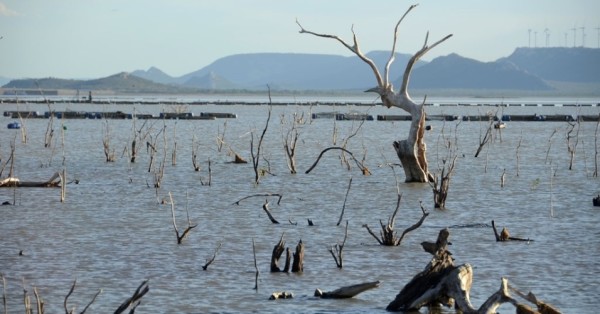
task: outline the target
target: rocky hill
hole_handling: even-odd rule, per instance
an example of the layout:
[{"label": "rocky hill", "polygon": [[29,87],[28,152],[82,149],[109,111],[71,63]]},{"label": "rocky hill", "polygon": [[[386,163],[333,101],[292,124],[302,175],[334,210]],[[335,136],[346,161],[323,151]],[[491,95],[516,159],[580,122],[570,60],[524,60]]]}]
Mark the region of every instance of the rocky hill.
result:
[{"label": "rocky hill", "polygon": [[[239,54],[223,57],[200,69],[179,77],[172,77],[154,67],[147,70],[138,70],[131,73],[121,73],[104,78],[92,80],[75,80],[48,78],[9,81],[3,88],[106,90],[123,93],[191,93],[201,91],[264,91],[267,84],[274,90],[315,91],[362,91],[375,86],[375,79],[369,66],[355,56],[351,57],[336,55],[283,53],[254,53],[250,54]],[[473,91],[511,91],[532,93],[545,92],[600,95],[600,49],[584,48],[518,48],[510,56],[491,62],[483,62],[454,54],[435,58],[431,62],[421,61],[416,64],[411,77],[410,88],[428,91],[466,90]],[[404,69],[410,55],[397,53],[389,75],[399,86]],[[367,54],[381,70],[385,65],[391,53],[383,51],[375,51]]]}]

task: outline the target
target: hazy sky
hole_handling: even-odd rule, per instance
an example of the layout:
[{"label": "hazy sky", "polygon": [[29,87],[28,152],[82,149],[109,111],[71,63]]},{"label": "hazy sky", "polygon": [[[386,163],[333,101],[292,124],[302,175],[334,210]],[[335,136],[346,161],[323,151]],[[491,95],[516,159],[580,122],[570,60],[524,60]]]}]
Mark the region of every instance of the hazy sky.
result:
[{"label": "hazy sky", "polygon": [[545,28],[549,30],[549,46],[573,45],[574,34],[572,29],[576,27],[576,45],[581,47],[585,32],[585,47],[598,48],[598,28],[600,24],[600,0],[504,0],[500,1],[470,0],[424,0],[419,2],[400,0],[207,0],[0,0],[0,76],[12,78],[36,78],[47,77],[70,78],[99,78],[122,72],[148,68],[154,66],[173,76],[180,76],[199,69],[224,56],[243,53],[272,52],[315,53],[352,55],[336,41],[299,33],[295,20],[299,20],[305,28],[317,32],[335,34],[350,41],[352,24],[364,52],[391,49],[393,27],[410,4],[419,3],[418,7],[410,13],[401,25],[397,52],[414,53],[423,43],[426,32],[430,30],[430,43],[450,33],[453,37],[427,54],[425,60],[455,52],[463,56],[484,61],[492,61],[510,54],[516,47],[533,46],[546,47]]}]

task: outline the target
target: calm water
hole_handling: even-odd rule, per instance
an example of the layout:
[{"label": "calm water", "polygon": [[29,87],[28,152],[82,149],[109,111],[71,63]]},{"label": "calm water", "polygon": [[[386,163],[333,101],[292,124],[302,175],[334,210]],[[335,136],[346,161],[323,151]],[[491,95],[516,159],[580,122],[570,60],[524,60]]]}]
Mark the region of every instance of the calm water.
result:
[{"label": "calm water", "polygon": [[[331,146],[335,129],[338,145],[358,128],[358,122],[323,119],[309,120],[310,112],[356,111],[374,114],[404,114],[398,109],[345,106],[275,106],[264,142],[260,166],[272,171],[255,187],[252,164],[231,164],[230,148],[250,161],[250,140],[253,132],[257,137],[265,126],[268,106],[136,106],[91,106],[64,104],[52,106],[53,110],[116,111],[147,113],[176,110],[237,113],[238,119],[203,121],[149,120],[143,128],[149,141],[155,141],[159,152],[155,160],[166,164],[161,189],[153,189],[154,169],[149,173],[149,154],[143,145],[136,163],[128,163],[127,151],[132,141],[133,120],[55,120],[54,149],[44,148],[44,136],[49,121],[45,119],[25,120],[29,143],[21,144],[19,131],[4,128],[12,120],[3,116],[0,131],[0,154],[3,163],[9,158],[11,142],[16,138],[15,175],[25,181],[45,181],[65,165],[69,179],[79,179],[79,184],[68,184],[65,204],[60,202],[58,189],[0,189],[0,201],[17,201],[17,206],[0,206],[0,272],[5,276],[9,313],[22,312],[23,284],[32,296],[34,285],[44,300],[47,313],[62,312],[64,298],[75,278],[78,284],[68,303],[81,311],[99,289],[103,291],[89,311],[100,314],[113,311],[147,278],[151,289],[137,309],[142,313],[269,312],[382,312],[401,288],[431,260],[418,243],[435,240],[440,228],[450,227],[453,254],[457,264],[469,263],[475,268],[471,302],[477,307],[499,288],[502,276],[522,291],[530,291],[567,313],[597,313],[600,264],[600,210],[592,207],[592,198],[600,192],[599,179],[593,176],[596,122],[580,123],[574,169],[568,170],[567,122],[511,122],[477,158],[473,157],[486,123],[430,121],[434,129],[427,134],[429,168],[435,172],[445,155],[444,138],[457,141],[459,156],[445,211],[434,211],[430,186],[423,184],[405,184],[402,169],[396,169],[403,197],[395,228],[400,232],[420,219],[419,200],[432,212],[421,227],[408,235],[399,247],[380,247],[361,225],[368,224],[378,233],[379,220],[386,221],[396,206],[395,176],[387,162],[398,162],[391,143],[406,136],[410,122],[366,121],[347,146],[361,160],[364,154],[372,176],[363,176],[353,163],[350,171],[341,165],[338,151],[329,151],[311,174],[304,174],[324,148]],[[284,232],[288,247],[294,248],[300,238],[305,244],[304,274],[270,274],[269,269],[271,250]],[[297,155],[298,175],[289,175],[281,142],[293,112],[304,113],[308,120],[301,127]],[[349,300],[323,300],[312,297],[315,288],[329,291],[348,285],[381,279],[382,286]],[[344,254],[344,269],[337,269],[328,249],[344,237],[344,226],[336,226],[350,177],[353,181],[344,217],[350,223]],[[600,107],[524,107],[504,107],[502,114],[599,114]],[[170,206],[159,203],[172,192],[179,229],[186,228],[186,206],[192,223],[199,225],[180,246],[176,244]],[[497,111],[496,107],[435,106],[426,108],[429,114],[474,115]],[[279,225],[272,224],[261,208],[264,198],[251,198],[232,206],[240,198],[261,193],[283,193],[280,206],[273,197],[269,204]],[[531,242],[496,243],[490,224],[491,220],[510,230],[512,236],[535,239]],[[114,163],[105,163],[101,139],[107,124],[117,159]],[[0,105],[1,110],[48,110],[44,105]],[[292,300],[267,301],[274,291],[291,291],[296,296]],[[202,171],[194,172],[191,161],[192,144],[195,140]],[[255,273],[252,242],[254,238],[259,271],[259,291],[253,290]],[[221,248],[214,263],[204,272],[202,266],[221,242]],[[216,137],[225,130],[226,146],[218,152]],[[208,159],[212,169],[212,186],[200,184],[208,180]],[[499,312],[508,313],[515,311],[511,305],[503,305]],[[171,152],[177,142],[176,165],[172,165]],[[503,170],[507,172],[505,187],[499,186]],[[137,120],[134,125],[139,130],[145,121]],[[312,219],[316,226],[308,226],[307,219]],[[562,104],[578,100],[556,100]]]}]

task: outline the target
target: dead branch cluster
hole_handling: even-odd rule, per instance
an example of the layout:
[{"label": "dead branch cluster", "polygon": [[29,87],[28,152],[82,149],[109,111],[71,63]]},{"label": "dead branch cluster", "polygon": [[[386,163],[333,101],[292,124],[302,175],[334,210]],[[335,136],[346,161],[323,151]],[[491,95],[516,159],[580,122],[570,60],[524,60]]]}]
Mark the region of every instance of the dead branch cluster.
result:
[{"label": "dead branch cluster", "polygon": [[[290,271],[290,262],[291,264],[291,272],[295,273],[299,273],[303,272],[304,266],[304,245],[302,240],[299,241],[293,254],[293,263],[292,260],[292,253],[289,247],[286,248],[285,245],[284,235],[283,233],[278,243],[274,246],[271,258],[270,271],[273,272],[284,272],[286,273]],[[284,251],[286,252],[286,256],[285,265],[282,270],[279,264],[279,261]]]},{"label": "dead branch cluster", "polygon": [[391,246],[396,246],[400,245],[406,234],[420,227],[429,214],[425,209],[421,202],[421,207],[422,215],[419,221],[413,225],[405,229],[399,237],[394,229],[395,222],[396,216],[400,207],[400,202],[403,194],[397,193],[397,202],[396,207],[393,213],[385,224],[380,220],[381,231],[378,237],[366,223],[362,226],[377,240],[380,245]]}]

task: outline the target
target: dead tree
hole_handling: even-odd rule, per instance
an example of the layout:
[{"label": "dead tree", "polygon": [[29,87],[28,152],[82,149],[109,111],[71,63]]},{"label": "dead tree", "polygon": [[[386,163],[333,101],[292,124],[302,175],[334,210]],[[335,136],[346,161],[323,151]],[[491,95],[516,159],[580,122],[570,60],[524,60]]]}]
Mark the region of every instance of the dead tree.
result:
[{"label": "dead tree", "polygon": [[456,152],[452,147],[452,143],[448,140],[447,147],[447,156],[442,160],[442,164],[439,176],[435,174],[433,182],[429,182],[433,192],[434,208],[445,209],[445,203],[448,195],[448,191],[450,186],[450,180],[455,168],[456,160],[458,156]]},{"label": "dead tree", "polygon": [[191,222],[189,215],[189,212],[186,205],[186,212],[187,216],[188,226],[184,231],[184,232],[180,234],[176,223],[175,209],[175,205],[172,196],[171,192],[169,192],[170,206],[171,204],[172,219],[173,225],[177,240],[177,244],[181,244],[188,234],[193,228],[197,227],[197,225],[192,225]]},{"label": "dead tree", "polygon": [[[577,146],[579,142],[580,121],[578,118],[576,122],[567,122],[568,124],[566,135],[567,149],[569,153],[569,170],[572,170],[576,152]],[[573,135],[573,131],[575,134]],[[576,126],[576,131],[575,129]]]},{"label": "dead tree", "polygon": [[110,139],[110,130],[108,122],[106,119],[103,128],[103,146],[105,157],[106,162],[114,162],[115,160],[115,152],[114,148],[111,148]]},{"label": "dead tree", "polygon": [[352,183],[352,178],[350,178],[349,183],[345,197],[341,213],[338,221],[336,225],[339,226],[343,218],[343,217],[345,210],[347,198],[350,191],[350,190]]},{"label": "dead tree", "polygon": [[272,253],[270,267],[270,271],[273,272],[287,272],[289,269],[289,259],[286,259],[286,266],[283,271],[280,269],[279,264],[279,260],[281,256],[285,250],[285,242],[284,237],[285,233],[282,233],[282,234],[279,241],[274,247]]},{"label": "dead tree", "polygon": [[389,246],[396,246],[400,245],[405,235],[421,226],[425,219],[429,214],[421,204],[422,216],[418,222],[410,227],[404,230],[400,237],[397,237],[396,231],[394,230],[395,218],[399,208],[402,195],[398,191],[397,196],[397,202],[395,210],[392,215],[388,220],[387,224],[385,224],[380,220],[381,229],[379,238],[370,228],[366,223],[362,226],[378,241],[380,245]]},{"label": "dead tree", "polygon": [[296,247],[295,253],[293,255],[294,258],[291,271],[295,273],[299,273],[303,272],[304,252],[304,245],[301,239],[299,242]]},{"label": "dead tree", "polygon": [[123,313],[129,309],[129,313],[134,313],[136,308],[141,304],[141,299],[149,290],[148,280],[144,280],[137,288],[132,296],[128,298],[119,306],[115,312],[115,314],[119,314]]},{"label": "dead tree", "polygon": [[192,163],[193,167],[196,172],[200,171],[200,166],[197,160],[197,158],[199,147],[198,143],[196,141],[196,136],[194,135],[192,139],[192,152],[191,150]]},{"label": "dead tree", "polygon": [[206,262],[202,267],[203,270],[207,270],[208,266],[210,266],[214,261],[215,260],[218,253],[222,245],[222,243],[219,243],[219,244],[215,250],[214,254],[213,255],[210,259],[206,259]]},{"label": "dead tree", "polygon": [[424,137],[425,123],[425,113],[423,104],[419,105],[412,100],[408,92],[408,85],[411,72],[415,63],[430,50],[452,36],[448,35],[432,45],[428,45],[428,32],[425,38],[425,42],[421,49],[414,54],[408,62],[404,72],[402,84],[399,91],[395,92],[390,77],[390,68],[394,60],[399,26],[405,16],[417,5],[411,5],[395,25],[393,41],[390,57],[386,64],[383,76],[380,72],[374,61],[366,56],[360,49],[356,35],[352,29],[353,41],[352,45],[336,35],[321,34],[307,30],[296,20],[301,32],[319,37],[327,38],[336,40],[370,66],[376,78],[377,86],[366,91],[375,92],[381,97],[383,104],[387,107],[397,107],[408,112],[412,117],[408,139],[394,142],[394,147],[404,169],[406,177],[406,182],[427,182],[431,179],[428,170]]},{"label": "dead tree", "polygon": [[[470,293],[473,277],[473,269],[470,264],[454,265],[454,260],[447,247],[450,233],[447,228],[441,230],[435,244],[428,243],[426,251],[431,253],[433,257],[424,270],[413,277],[401,290],[393,301],[387,305],[386,310],[407,312],[416,311],[423,307],[440,304],[454,307],[463,313],[471,314],[488,313],[495,313],[497,308],[502,304],[508,302],[520,309],[526,308],[510,295],[510,290],[515,291],[516,289],[510,287],[507,279],[502,278],[500,289],[489,297],[478,309],[474,308],[470,300]],[[552,308],[553,312],[546,313],[560,313]],[[536,300],[536,305],[544,303]]]},{"label": "dead tree", "polygon": [[254,260],[255,272],[255,285],[254,290],[257,290],[258,292],[258,285],[259,269],[257,265],[256,252],[255,241],[253,237],[252,241],[253,251]]},{"label": "dead tree", "polygon": [[494,120],[493,122],[490,116],[489,124],[483,137],[480,136],[479,145],[474,156],[476,158],[478,157],[480,153],[488,142],[492,139],[493,133],[492,134]]},{"label": "dead tree", "polygon": [[[282,131],[282,139],[284,150],[286,154],[286,159],[289,170],[293,174],[297,174],[296,165],[296,161],[295,156],[297,143],[300,135],[298,126],[305,123],[304,118],[304,112],[300,115],[296,111],[288,122],[283,114],[281,117]],[[285,125],[289,122],[289,126],[287,130],[284,135],[283,125]]]},{"label": "dead tree", "polygon": [[[278,243],[274,247],[272,253],[270,267],[270,272],[283,272],[287,273],[290,269],[290,264],[292,256],[290,249],[285,247],[284,234],[283,233]],[[304,245],[301,240],[300,240],[293,255],[294,261],[293,259],[291,271],[294,272],[303,272]],[[279,260],[284,251],[286,252],[286,258],[285,265],[283,271],[279,266]]]},{"label": "dead tree", "polygon": [[[253,167],[255,174],[255,184],[258,185],[262,176],[262,171],[260,171],[259,166],[260,155],[263,141],[268,127],[271,116],[272,107],[270,106],[268,111],[268,115],[266,123],[261,135],[259,138],[257,147],[255,153],[254,146],[254,132],[251,132],[251,137],[250,148]],[[269,90],[269,100],[270,98],[270,88]],[[236,153],[236,163],[238,158]]]},{"label": "dead tree", "polygon": [[598,132],[600,128],[600,115],[599,115],[594,134],[594,146],[595,150],[594,157],[594,170],[593,175],[594,177],[598,177],[598,157],[599,153],[598,148]]},{"label": "dead tree", "polygon": [[348,234],[348,221],[346,221],[345,233],[344,238],[341,244],[339,243],[338,243],[330,248],[329,251],[334,259],[337,267],[341,269],[342,267],[343,269],[343,250]]},{"label": "dead tree", "polygon": [[[74,307],[70,310],[68,310],[67,303],[68,299],[74,291],[76,286],[76,281],[75,279],[68,293],[65,297],[63,304],[64,309],[66,314],[70,314],[75,313],[75,307]],[[101,288],[93,297],[92,299],[85,307],[80,313],[80,314],[84,314],[91,305],[102,292]],[[38,311],[39,314],[44,313]]]}]

